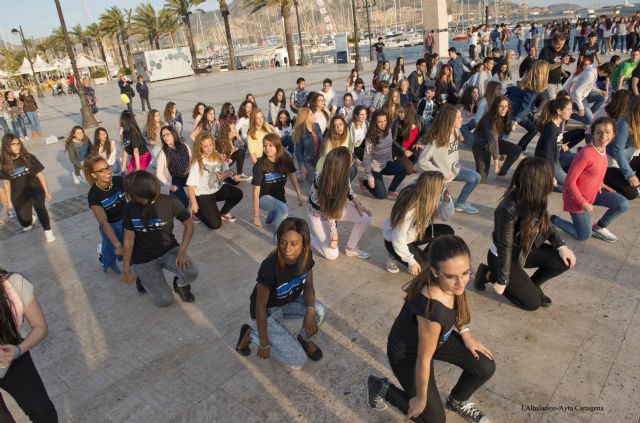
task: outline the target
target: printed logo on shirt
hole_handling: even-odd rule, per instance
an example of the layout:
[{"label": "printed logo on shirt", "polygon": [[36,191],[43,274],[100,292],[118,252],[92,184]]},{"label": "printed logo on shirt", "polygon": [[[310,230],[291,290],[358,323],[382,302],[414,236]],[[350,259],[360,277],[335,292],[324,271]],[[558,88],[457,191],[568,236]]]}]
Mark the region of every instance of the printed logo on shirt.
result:
[{"label": "printed logo on shirt", "polygon": [[105,199],[101,201],[101,206],[102,206],[104,210],[109,210],[112,208],[117,207],[120,203],[124,201],[125,199],[124,193],[120,191],[118,191],[108,198]]},{"label": "printed logo on shirt", "polygon": [[135,231],[144,232],[160,230],[168,223],[163,221],[159,218],[154,218],[149,220],[147,226],[143,223],[142,219],[131,219],[132,225]]},{"label": "printed logo on shirt", "polygon": [[454,327],[452,326],[449,331],[442,335],[442,341],[440,342],[444,342],[447,341],[447,340],[453,331]]},{"label": "printed logo on shirt", "polygon": [[30,169],[25,166],[21,166],[14,169],[10,177],[11,179],[15,179],[26,175],[30,173]]},{"label": "printed logo on shirt", "polygon": [[288,282],[281,285],[276,288],[276,295],[280,300],[293,295],[300,292],[306,283],[307,277],[307,273],[304,273]]},{"label": "printed logo on shirt", "polygon": [[278,172],[274,172],[270,173],[264,174],[264,182],[268,184],[273,184],[277,183],[282,182],[283,179],[286,179],[286,176]]},{"label": "printed logo on shirt", "polygon": [[453,138],[455,139],[451,142],[450,141],[448,153],[450,155],[458,151],[458,142],[457,138]]}]

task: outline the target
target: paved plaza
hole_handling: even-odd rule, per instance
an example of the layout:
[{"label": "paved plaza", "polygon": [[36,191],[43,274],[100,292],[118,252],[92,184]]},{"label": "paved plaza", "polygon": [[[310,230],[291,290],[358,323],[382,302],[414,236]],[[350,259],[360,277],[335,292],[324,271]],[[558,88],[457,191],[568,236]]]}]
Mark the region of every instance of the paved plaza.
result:
[{"label": "paved plaza", "polygon": [[[328,423],[403,422],[403,416],[391,407],[382,412],[370,411],[365,404],[364,378],[371,373],[393,378],[386,356],[386,338],[403,301],[402,287],[410,278],[406,271],[394,275],[385,271],[382,225],[392,206],[391,200],[376,200],[362,193],[362,202],[373,210],[373,219],[359,246],[373,254],[369,261],[341,256],[332,263],[316,255],[314,278],[317,297],[328,306],[328,315],[316,339],[325,357],[299,371],[288,370],[273,359],[259,360],[254,352],[246,359],[234,351],[241,324],[249,320],[249,296],[254,285],[259,265],[271,249],[269,228],[255,228],[252,223],[250,183],[240,183],[245,197],[234,212],[239,222],[225,223],[215,232],[198,223],[188,254],[200,268],[200,276],[193,285],[196,302],[188,305],[179,301],[161,310],[111,272],[103,274],[95,253],[99,238],[97,224],[86,204],[87,185],[74,186],[62,142],[50,146],[29,140],[27,147],[42,161],[54,198],[50,205],[56,242],[47,245],[41,227],[23,234],[15,221],[0,221],[0,266],[25,274],[32,281],[48,321],[50,334],[32,353],[62,422],[90,423],[115,422]],[[496,295],[468,290],[474,334],[495,354],[497,367],[494,377],[471,398],[496,422],[638,422],[640,398],[640,281],[640,203],[633,202],[629,211],[610,227],[621,239],[616,245],[593,239],[582,243],[566,240],[577,255],[577,267],[545,285],[545,292],[553,301],[553,307],[532,312],[519,310]],[[151,105],[163,111],[166,101],[175,101],[185,120],[185,134],[192,129],[191,110],[198,100],[215,106],[218,113],[223,102],[231,101],[237,108],[246,93],[252,92],[263,109],[278,86],[290,93],[298,76],[304,76],[310,89],[320,89],[322,79],[330,77],[339,96],[343,95],[349,65],[321,65],[300,69],[283,68],[222,73],[151,83]],[[485,259],[493,223],[493,210],[508,183],[490,176],[488,184],[480,185],[468,200],[481,209],[479,215],[455,214],[450,224],[470,245],[475,266]],[[43,127],[47,135],[65,135],[80,119],[77,96],[48,97],[40,103]],[[122,109],[115,84],[97,87],[101,121],[113,137],[118,134],[118,118]],[[448,393],[460,374],[457,368],[436,362],[436,379],[441,392]],[[550,212],[562,213],[561,194],[553,193],[550,200]],[[469,148],[460,151],[464,166],[475,167]],[[290,199],[291,215],[304,218],[306,211]],[[340,223],[341,250],[352,226]],[[9,406],[19,422],[28,421],[9,399]],[[364,78],[368,87],[372,71],[369,63]],[[447,413],[448,422],[462,422],[455,414]],[[457,195],[462,184],[453,182],[452,192]],[[134,98],[134,111],[140,112],[139,97]],[[141,127],[147,115],[137,114]],[[248,159],[245,172],[251,173]]]}]

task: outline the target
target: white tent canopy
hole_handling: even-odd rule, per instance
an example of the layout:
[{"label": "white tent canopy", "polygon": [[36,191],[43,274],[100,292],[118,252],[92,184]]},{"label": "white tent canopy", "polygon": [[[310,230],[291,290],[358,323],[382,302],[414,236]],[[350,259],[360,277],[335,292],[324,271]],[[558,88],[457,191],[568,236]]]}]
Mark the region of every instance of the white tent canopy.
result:
[{"label": "white tent canopy", "polygon": [[[83,53],[81,53],[76,56],[76,64],[79,69],[101,66],[105,66],[104,62],[91,57]],[[65,71],[71,71],[72,68],[70,58],[66,57],[59,62],[58,69]]]},{"label": "white tent canopy", "polygon": [[10,75],[8,73],[0,69],[0,78],[6,78]]},{"label": "white tent canopy", "polygon": [[[37,55],[33,65],[35,72],[40,72],[57,71],[56,67],[49,64],[45,61],[38,55]],[[32,74],[31,67],[26,57],[25,57],[20,67],[16,73],[16,75]]]},{"label": "white tent canopy", "polygon": [[16,75],[31,74],[32,74],[31,66],[30,66],[29,62],[26,57],[23,60],[23,62],[16,73]]}]

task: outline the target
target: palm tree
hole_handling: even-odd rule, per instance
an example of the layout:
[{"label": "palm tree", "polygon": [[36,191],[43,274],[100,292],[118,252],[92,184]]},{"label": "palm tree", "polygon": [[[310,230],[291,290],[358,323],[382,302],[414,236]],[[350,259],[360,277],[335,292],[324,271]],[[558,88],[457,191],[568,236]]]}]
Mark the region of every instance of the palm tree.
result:
[{"label": "palm tree", "polygon": [[155,49],[160,49],[160,39],[170,33],[174,32],[177,28],[178,22],[178,18],[170,12],[166,10],[162,10],[158,14],[150,2],[139,5],[136,9],[135,13],[132,17],[133,29],[133,33],[141,36],[141,39],[148,41],[150,45],[155,45]]},{"label": "palm tree", "polygon": [[226,40],[228,48],[230,63],[230,70],[236,70],[236,65],[234,48],[229,19],[230,12],[227,4],[226,0],[218,0],[221,14],[223,18],[225,29]]},{"label": "palm tree", "polygon": [[285,42],[290,65],[292,65],[296,63],[294,47],[292,37],[291,10],[292,0],[244,0],[246,6],[252,7],[250,14],[252,14],[263,8],[270,7],[279,7],[281,16],[283,18],[284,24]]},{"label": "palm tree", "polygon": [[105,34],[101,26],[96,23],[91,23],[93,24],[88,25],[86,29],[86,33],[88,37],[96,43],[100,52],[101,57],[104,62],[107,69],[107,74],[109,74],[108,62],[107,59],[104,45],[103,38]]},{"label": "palm tree", "polygon": [[[112,6],[100,15],[100,23],[105,33],[111,36],[115,35],[118,46],[120,56],[123,66],[128,65],[132,73],[135,71],[131,55],[131,50],[129,42],[129,36],[131,28],[131,10],[121,9],[116,6]],[[127,61],[125,61],[122,50],[122,44],[124,44],[127,57]]]},{"label": "palm tree", "polygon": [[179,17],[185,25],[187,29],[187,35],[189,47],[192,59],[192,68],[197,70],[197,61],[195,45],[194,45],[190,19],[190,15],[195,11],[195,7],[203,3],[206,0],[166,0],[164,9],[170,12],[174,16]]},{"label": "palm tree", "polygon": [[70,35],[73,35],[77,41],[82,45],[84,54],[88,53],[88,50],[91,50],[91,54],[94,55],[92,49],[90,45],[91,41],[86,32],[82,27],[80,23],[71,28]]}]

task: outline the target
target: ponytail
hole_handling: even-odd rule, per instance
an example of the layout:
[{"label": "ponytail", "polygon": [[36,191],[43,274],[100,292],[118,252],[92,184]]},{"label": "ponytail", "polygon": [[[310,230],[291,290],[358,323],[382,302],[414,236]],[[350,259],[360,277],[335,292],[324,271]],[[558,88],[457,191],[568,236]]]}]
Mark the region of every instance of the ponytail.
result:
[{"label": "ponytail", "polygon": [[540,133],[543,128],[557,116],[558,111],[563,109],[572,103],[570,98],[558,96],[553,100],[546,103],[537,121],[537,129]]}]

